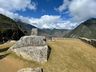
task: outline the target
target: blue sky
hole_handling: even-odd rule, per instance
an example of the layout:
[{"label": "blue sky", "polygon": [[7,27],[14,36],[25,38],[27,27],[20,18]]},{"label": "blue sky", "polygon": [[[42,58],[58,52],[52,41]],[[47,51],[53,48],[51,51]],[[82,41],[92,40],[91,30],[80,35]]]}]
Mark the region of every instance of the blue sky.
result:
[{"label": "blue sky", "polygon": [[28,9],[27,10],[22,12],[23,11],[17,11],[18,13],[24,16],[28,16],[36,18],[39,18],[44,15],[60,15],[60,12],[59,12],[53,9],[59,7],[59,5],[61,5],[63,1],[64,0],[31,0],[35,2],[38,7],[35,11]]},{"label": "blue sky", "polygon": [[82,22],[90,18],[96,18],[96,0],[0,0],[0,13],[5,15],[13,19],[20,19],[22,21],[35,26],[39,28],[51,28],[66,29],[70,29],[74,28],[80,24]]},{"label": "blue sky", "polygon": [[67,19],[71,17],[68,12],[67,14],[66,11],[68,10],[66,10],[62,13],[61,13],[58,11],[54,9],[57,8],[63,3],[63,0],[31,0],[34,1],[37,5],[38,7],[35,11],[28,9],[25,11],[17,11],[19,14],[24,16],[29,17],[39,18],[44,15],[55,15],[53,16],[58,15],[60,15],[62,18]]}]

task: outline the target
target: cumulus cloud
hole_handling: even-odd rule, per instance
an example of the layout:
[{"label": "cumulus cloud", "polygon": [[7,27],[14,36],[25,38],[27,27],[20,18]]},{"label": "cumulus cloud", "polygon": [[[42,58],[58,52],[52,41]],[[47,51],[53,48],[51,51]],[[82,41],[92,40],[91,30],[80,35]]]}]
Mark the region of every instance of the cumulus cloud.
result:
[{"label": "cumulus cloud", "polygon": [[68,21],[62,19],[61,16],[45,15],[41,16],[40,18],[26,17],[22,16],[17,13],[14,13],[10,11],[8,11],[4,9],[0,8],[0,13],[1,13],[13,19],[17,19],[21,20],[21,21],[35,26],[39,28],[51,28],[64,29],[71,29],[75,27],[76,25],[76,23],[71,23],[71,21],[66,20]]},{"label": "cumulus cloud", "polygon": [[62,5],[61,5],[57,8],[54,9],[61,11],[59,12],[61,12],[67,9],[69,4],[70,4],[70,1],[68,0],[64,0]]},{"label": "cumulus cloud", "polygon": [[57,9],[61,12],[62,12],[66,9],[69,9],[67,10],[71,13],[70,14],[73,18],[73,20],[77,21],[81,21],[85,20],[89,18],[96,17],[96,0],[64,0],[63,4],[58,7]]},{"label": "cumulus cloud", "polygon": [[16,13],[11,12],[2,8],[0,8],[0,14],[2,14],[14,19],[14,18],[18,18],[19,15]]},{"label": "cumulus cloud", "polygon": [[21,10],[25,11],[26,9],[35,10],[37,9],[37,7],[36,3],[31,0],[0,0],[0,14],[6,15],[7,16],[13,19],[19,19],[23,21],[23,22],[27,22],[29,18],[27,17],[22,16],[15,12],[17,11],[21,11]]},{"label": "cumulus cloud", "polygon": [[45,16],[41,16],[41,18],[31,18],[29,21],[30,24],[34,24],[36,26],[40,28],[51,28],[64,29],[71,29],[75,27],[76,23],[71,23],[71,21],[65,20],[64,20],[59,16],[47,15],[43,15]]},{"label": "cumulus cloud", "polygon": [[11,11],[22,10],[26,10],[26,8],[33,10],[37,10],[35,9],[37,8],[35,3],[33,2],[30,1],[32,0],[0,0],[0,8],[2,8],[6,10]]},{"label": "cumulus cloud", "polygon": [[[16,11],[21,10],[25,11],[23,10],[26,10],[26,8],[33,10],[37,9],[36,8],[36,3],[32,2],[30,1],[32,0],[0,0],[0,13],[5,15],[13,19],[18,19],[24,22],[35,26],[39,28],[55,28],[62,29],[60,28],[65,29],[70,29],[74,27],[75,27],[76,23],[72,23],[71,21],[67,20],[67,21],[62,19],[61,16],[51,15],[44,15],[39,18],[27,17],[22,16],[15,12]],[[63,8],[59,11],[63,11],[61,10],[64,8],[60,7]],[[64,1],[67,2],[67,1],[68,0]]]},{"label": "cumulus cloud", "polygon": [[25,17],[21,15],[20,15],[17,13],[16,13],[6,10],[2,8],[0,8],[0,14],[6,15],[7,17],[11,17],[9,18],[16,20],[14,19],[20,20],[24,22],[30,23],[28,22],[30,18],[29,17]]}]

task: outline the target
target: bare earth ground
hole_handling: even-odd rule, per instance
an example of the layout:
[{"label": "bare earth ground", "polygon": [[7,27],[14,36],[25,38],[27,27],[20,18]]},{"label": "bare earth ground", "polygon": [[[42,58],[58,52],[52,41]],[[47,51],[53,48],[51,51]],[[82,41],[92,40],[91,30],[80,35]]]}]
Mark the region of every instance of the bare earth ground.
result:
[{"label": "bare earth ground", "polygon": [[96,72],[96,48],[79,40],[80,39],[62,39],[64,40],[49,41],[48,43],[51,48],[51,54],[47,63],[43,64],[37,64],[34,62],[28,62],[21,59],[13,55],[9,55],[4,58],[0,60],[0,72],[15,72],[20,69],[24,67],[42,67],[44,70],[44,72]]}]

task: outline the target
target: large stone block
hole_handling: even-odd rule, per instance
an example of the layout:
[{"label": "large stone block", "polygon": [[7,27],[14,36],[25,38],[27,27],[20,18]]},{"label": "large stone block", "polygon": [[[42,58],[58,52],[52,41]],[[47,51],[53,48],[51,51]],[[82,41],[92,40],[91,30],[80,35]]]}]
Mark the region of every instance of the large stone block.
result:
[{"label": "large stone block", "polygon": [[46,43],[45,38],[46,37],[40,36],[26,36],[22,37],[18,42],[17,40],[17,43],[13,46],[8,50],[13,52],[17,55],[20,56],[25,59],[34,61],[42,63],[47,62],[47,61],[49,54],[49,49]]},{"label": "large stone block", "polygon": [[15,46],[14,44],[14,48],[17,48],[29,46],[45,46],[46,44],[46,40],[45,42],[46,38],[43,36],[23,36],[25,37],[21,37],[21,38],[16,44]]},{"label": "large stone block", "polygon": [[40,68],[33,68],[35,69],[31,68],[24,68],[18,71],[19,72],[42,72],[44,71]]}]

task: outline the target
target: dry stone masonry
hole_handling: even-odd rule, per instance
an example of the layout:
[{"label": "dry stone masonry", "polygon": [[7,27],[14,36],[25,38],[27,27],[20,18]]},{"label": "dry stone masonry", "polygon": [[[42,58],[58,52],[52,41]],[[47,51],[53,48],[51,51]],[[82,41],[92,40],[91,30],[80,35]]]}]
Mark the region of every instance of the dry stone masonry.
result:
[{"label": "dry stone masonry", "polygon": [[13,52],[18,56],[20,56],[25,59],[38,62],[41,63],[47,62],[47,59],[49,55],[49,49],[47,45],[45,40],[46,40],[44,36],[26,36],[22,37],[19,41],[18,40],[16,44],[9,49],[9,51]]},{"label": "dry stone masonry", "polygon": [[80,37],[79,39],[85,42],[94,46],[95,48],[96,46],[96,39],[91,39]]},{"label": "dry stone masonry", "polygon": [[31,68],[24,68],[18,71],[19,72],[43,72],[43,70],[42,69],[38,67],[39,68],[33,68],[35,69]]}]

